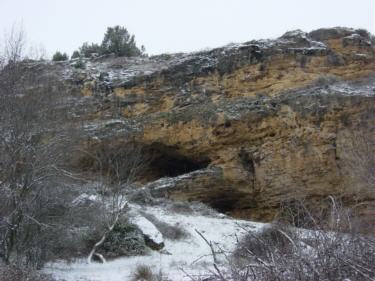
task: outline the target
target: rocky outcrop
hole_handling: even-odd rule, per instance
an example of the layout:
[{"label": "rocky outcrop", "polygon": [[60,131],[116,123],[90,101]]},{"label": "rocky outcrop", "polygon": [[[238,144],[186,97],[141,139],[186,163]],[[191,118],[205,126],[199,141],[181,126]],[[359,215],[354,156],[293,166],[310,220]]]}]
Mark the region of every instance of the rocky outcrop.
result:
[{"label": "rocky outcrop", "polygon": [[119,145],[131,141],[143,146],[153,159],[139,183],[147,186],[157,195],[163,195],[180,200],[199,200],[210,204],[216,208],[237,216],[269,221],[277,215],[280,204],[302,198],[323,207],[327,195],[340,195],[347,204],[353,206],[359,202],[366,202],[367,206],[374,203],[373,192],[367,192],[371,187],[349,172],[361,158],[352,156],[358,134],[371,143],[374,138],[375,50],[373,37],[365,31],[345,28],[332,28],[305,33],[299,30],[288,32],[276,40],[262,40],[230,45],[220,48],[188,54],[176,54],[137,58],[117,58],[109,56],[95,59],[48,64],[29,64],[25,67],[56,81],[64,92],[65,104],[70,110],[72,124],[83,124],[82,139],[91,150],[109,143]]}]

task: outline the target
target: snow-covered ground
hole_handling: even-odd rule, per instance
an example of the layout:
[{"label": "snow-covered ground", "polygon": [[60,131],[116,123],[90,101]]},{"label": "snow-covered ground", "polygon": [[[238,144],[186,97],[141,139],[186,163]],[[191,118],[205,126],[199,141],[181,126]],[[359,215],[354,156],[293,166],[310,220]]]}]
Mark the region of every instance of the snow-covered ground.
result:
[{"label": "snow-covered ground", "polygon": [[[182,240],[175,241],[164,239],[165,246],[163,250],[159,251],[151,251],[149,255],[119,258],[108,262],[104,264],[97,263],[87,264],[85,260],[79,260],[69,264],[64,262],[53,263],[45,267],[44,271],[53,275],[57,278],[63,279],[67,281],[121,281],[132,280],[134,270],[139,265],[146,265],[151,267],[155,273],[163,272],[163,279],[176,281],[185,280],[191,280],[187,275],[195,276],[203,274],[212,269],[213,260],[210,248],[195,230],[197,230],[203,234],[206,239],[212,242],[217,250],[221,249],[225,252],[230,252],[234,247],[238,238],[248,230],[255,230],[261,228],[263,224],[241,220],[237,220],[221,215],[213,215],[209,216],[195,213],[191,214],[172,213],[159,206],[158,207],[132,206],[134,210],[139,209],[155,216],[160,220],[173,225],[178,224],[182,227],[189,233],[188,237]],[[219,254],[218,258],[225,264],[225,258],[223,254]]]}]

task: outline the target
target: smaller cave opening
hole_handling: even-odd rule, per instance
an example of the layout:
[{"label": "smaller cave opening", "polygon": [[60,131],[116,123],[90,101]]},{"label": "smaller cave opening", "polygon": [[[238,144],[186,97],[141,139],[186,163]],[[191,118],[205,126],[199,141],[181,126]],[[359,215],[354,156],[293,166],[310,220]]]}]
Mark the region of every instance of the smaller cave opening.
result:
[{"label": "smaller cave opening", "polygon": [[202,202],[208,205],[217,211],[226,214],[230,214],[238,210],[250,208],[254,202],[249,199],[249,195],[237,190],[234,187],[228,188],[215,191],[210,194],[206,197],[201,199]]},{"label": "smaller cave opening", "polygon": [[221,213],[228,213],[236,209],[236,205],[239,199],[232,197],[222,196],[224,197],[219,197],[211,198],[210,201],[206,202],[209,206]]}]

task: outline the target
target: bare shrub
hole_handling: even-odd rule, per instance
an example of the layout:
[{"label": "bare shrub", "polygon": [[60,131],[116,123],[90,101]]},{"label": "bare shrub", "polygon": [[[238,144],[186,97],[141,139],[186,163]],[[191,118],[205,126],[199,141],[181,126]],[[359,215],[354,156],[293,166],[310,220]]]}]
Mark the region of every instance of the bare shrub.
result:
[{"label": "bare shrub", "polygon": [[[364,236],[356,236],[333,232],[327,233],[319,231],[302,233],[297,230],[287,233],[288,236],[277,234],[279,229],[275,228],[272,232],[273,239],[269,239],[269,233],[264,240],[261,234],[260,237],[250,233],[244,238],[249,248],[242,241],[236,250],[234,259],[227,274],[229,280],[284,280],[289,281],[304,280],[308,281],[319,280],[372,280],[375,276],[375,255],[373,250],[375,240]],[[286,240],[282,236],[288,237]]]},{"label": "bare shrub", "polygon": [[136,143],[130,142],[114,143],[94,144],[81,151],[82,155],[76,164],[79,169],[99,174],[99,181],[106,181],[107,186],[121,186],[128,185],[138,179],[140,172],[148,163],[149,160],[145,155],[143,151],[143,147]]},{"label": "bare shrub", "polygon": [[138,264],[133,274],[132,280],[135,281],[140,281],[142,280],[147,281],[151,281],[155,280],[155,277],[153,272],[150,266],[144,265],[145,264],[140,264],[139,266]]},{"label": "bare shrub", "polygon": [[76,258],[88,255],[92,246],[92,245],[87,242],[97,237],[97,229],[104,229],[104,223],[98,214],[105,211],[104,206],[98,202],[78,202],[77,197],[72,197],[75,199],[66,199],[67,190],[63,190],[64,194],[60,197],[65,198],[63,207],[66,211],[62,216],[57,218],[58,224],[44,231],[42,236],[45,242],[44,249],[46,253],[45,256],[45,261],[53,261],[58,259],[62,259],[70,261]]},{"label": "bare shrub", "polygon": [[238,243],[236,249],[228,260],[228,268],[220,270],[214,263],[215,270],[211,273],[212,280],[231,280],[235,281],[254,280],[269,281],[273,280],[290,281],[347,280],[358,281],[375,279],[375,237],[358,232],[352,225],[352,219],[348,214],[347,210],[332,197],[329,215],[322,218],[305,207],[305,212],[314,225],[314,229],[303,229],[285,225],[279,223],[271,225],[257,232],[248,231]]},{"label": "bare shrub", "polygon": [[356,211],[351,208],[347,207],[344,203],[345,196],[343,199],[332,196],[329,196],[325,198],[308,199],[302,196],[295,196],[295,198],[281,202],[279,213],[277,220],[282,223],[291,225],[295,227],[325,231],[348,232],[353,232],[364,233],[364,229],[360,227],[359,221],[361,219]]},{"label": "bare shrub", "polygon": [[[2,253],[7,257],[6,261],[20,265],[23,264],[29,267],[33,267],[40,268],[46,261],[57,258],[63,257],[65,253],[69,252],[69,249],[77,251],[77,239],[70,234],[74,220],[80,217],[72,214],[75,210],[71,209],[68,203],[73,197],[62,184],[51,180],[50,182],[42,184],[33,190],[28,190],[28,197],[23,199],[22,203],[18,207],[22,206],[22,214],[23,218],[17,226],[17,231],[13,236],[8,229],[8,223],[14,208],[10,208],[4,212],[4,219],[0,223],[0,239],[2,247]],[[8,203],[12,202],[9,197],[5,197]],[[11,236],[14,240],[9,240]],[[53,185],[53,189],[49,184]]]},{"label": "bare shrub", "polygon": [[160,231],[164,238],[172,240],[180,240],[188,237],[189,235],[187,231],[181,226],[178,224],[172,225],[165,222],[161,221],[158,219],[153,215],[142,212],[142,215],[154,224],[156,228]]},{"label": "bare shrub", "polygon": [[146,160],[142,152],[142,146],[129,142],[125,142],[120,145],[116,145],[111,143],[107,144],[97,144],[80,151],[83,155],[78,162],[79,168],[92,172],[91,177],[97,176],[95,190],[101,200],[103,206],[106,206],[105,210],[97,214],[103,223],[102,234],[96,242],[92,241],[92,248],[87,259],[90,264],[94,256],[105,262],[105,257],[101,254],[97,252],[109,238],[113,233],[116,228],[118,229],[128,209],[128,202],[126,196],[133,183],[139,175],[139,173],[146,164]]},{"label": "bare shrub", "polygon": [[39,273],[31,269],[25,269],[14,266],[13,265],[3,266],[0,265],[0,281],[57,281],[49,275]]},{"label": "bare shrub", "polygon": [[294,247],[292,237],[294,238],[295,234],[288,227],[281,225],[276,224],[272,224],[266,227],[265,227],[258,232],[249,232],[239,241],[235,250],[233,253],[234,257],[239,258],[244,257],[248,257],[250,254],[263,259],[271,259],[267,255],[271,253],[270,247],[275,251],[283,252],[288,253],[292,252]]},{"label": "bare shrub", "polygon": [[138,264],[132,275],[132,281],[159,281],[168,280],[170,279],[165,279],[162,271],[160,269],[157,273],[152,270],[150,266],[142,264],[140,264],[139,266]]},{"label": "bare shrub", "polygon": [[68,130],[60,125],[67,113],[56,110],[62,97],[56,90],[56,85],[47,78],[32,71],[27,71],[26,64],[22,61],[25,57],[23,51],[25,44],[24,36],[22,30],[18,34],[12,32],[5,42],[5,64],[0,73],[0,192],[4,197],[3,205],[0,209],[2,217],[0,224],[0,258],[7,264],[12,263],[32,267],[40,267],[48,255],[48,245],[51,241],[46,239],[56,229],[65,229],[69,221],[61,220],[69,212],[65,200],[69,200],[70,193],[63,191],[66,187],[63,180],[71,176],[63,164],[68,145]]}]

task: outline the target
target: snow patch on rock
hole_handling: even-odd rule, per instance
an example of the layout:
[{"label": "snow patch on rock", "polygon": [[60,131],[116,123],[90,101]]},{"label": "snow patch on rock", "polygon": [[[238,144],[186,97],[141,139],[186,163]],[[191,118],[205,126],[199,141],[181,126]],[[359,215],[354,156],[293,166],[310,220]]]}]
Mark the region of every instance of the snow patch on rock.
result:
[{"label": "snow patch on rock", "polygon": [[154,224],[153,224],[147,219],[141,215],[137,214],[130,219],[130,222],[136,225],[141,231],[145,237],[154,243],[158,246],[162,248],[164,244],[164,240],[162,235],[155,226]]}]

